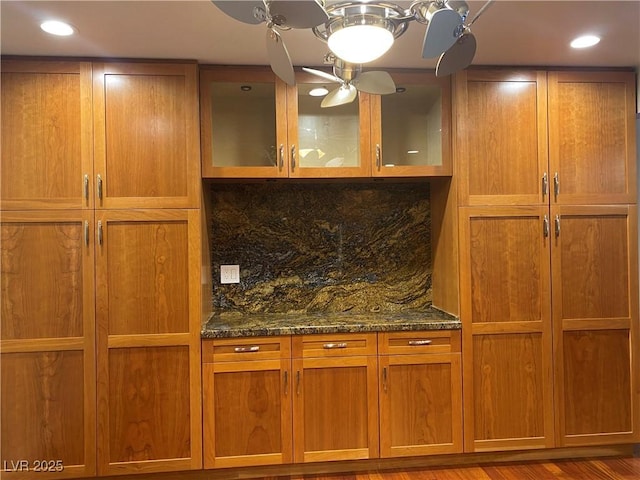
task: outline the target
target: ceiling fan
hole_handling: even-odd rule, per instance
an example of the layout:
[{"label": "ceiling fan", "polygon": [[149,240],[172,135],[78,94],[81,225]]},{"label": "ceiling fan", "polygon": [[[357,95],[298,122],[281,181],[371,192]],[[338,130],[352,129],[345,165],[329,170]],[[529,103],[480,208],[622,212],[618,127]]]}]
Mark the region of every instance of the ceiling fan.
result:
[{"label": "ceiling fan", "polygon": [[358,91],[369,93],[382,95],[396,93],[396,88],[395,83],[389,74],[384,71],[372,71],[362,72],[362,65],[349,63],[330,53],[325,58],[326,63],[333,63],[333,74],[327,73],[323,71],[305,67],[302,70],[330,81],[335,82],[340,84],[337,88],[328,93],[324,98],[321,103],[322,108],[332,107],[352,102],[356,99]]},{"label": "ceiling fan", "polygon": [[254,1],[210,0],[226,14],[239,21],[250,24],[267,23],[267,48],[271,67],[275,74],[288,84],[295,85],[293,65],[280,33],[291,28],[312,29],[316,37],[326,42],[334,55],[345,64],[337,66],[341,73],[337,75],[334,67],[335,76],[350,92],[349,85],[357,87],[357,80],[364,83],[366,88],[368,72],[357,72],[350,78],[351,73],[344,73],[358,70],[359,66],[380,57],[390,48],[394,41],[406,31],[410,21],[427,25],[423,42],[422,53],[423,58],[439,57],[436,76],[445,76],[467,67],[475,56],[476,40],[470,30],[471,26],[494,0],[488,0],[470,23],[464,25],[470,9],[464,0],[414,0],[407,10],[395,3],[372,1],[355,1],[327,2],[323,0],[258,0]]}]

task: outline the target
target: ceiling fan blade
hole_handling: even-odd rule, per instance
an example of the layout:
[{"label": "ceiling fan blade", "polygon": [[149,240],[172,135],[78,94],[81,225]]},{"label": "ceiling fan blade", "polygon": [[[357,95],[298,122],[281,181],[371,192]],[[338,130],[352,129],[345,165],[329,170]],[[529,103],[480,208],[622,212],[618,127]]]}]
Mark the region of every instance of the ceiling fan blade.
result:
[{"label": "ceiling fan blade", "polygon": [[266,41],[269,60],[272,69],[275,74],[289,85],[295,85],[295,74],[291,60],[285,45],[279,33],[271,27],[267,31]]},{"label": "ceiling fan blade", "polygon": [[265,5],[263,1],[228,1],[230,0],[218,1],[212,0],[212,3],[227,15],[241,22],[249,24],[258,24],[263,22],[266,17]]},{"label": "ceiling fan blade", "polygon": [[321,103],[321,107],[324,108],[337,106],[349,103],[355,100],[357,96],[357,89],[352,85],[346,85],[341,85],[341,86],[330,92],[326,95]]},{"label": "ceiling fan blade", "polygon": [[436,68],[436,77],[446,76],[468,67],[472,61],[476,51],[476,41],[475,36],[469,32],[463,34],[456,42],[453,46],[442,54],[439,59]]},{"label": "ceiling fan blade", "polygon": [[383,95],[386,94],[391,94],[396,92],[396,86],[390,74],[385,71],[369,71],[359,74],[352,82],[357,89],[366,93]]},{"label": "ceiling fan blade", "polygon": [[480,9],[468,25],[470,27],[486,10],[494,1],[495,0],[487,0],[487,1]]},{"label": "ceiling fan blade", "polygon": [[433,58],[440,55],[451,47],[457,39],[463,27],[463,22],[461,16],[456,12],[447,8],[443,8],[434,12],[430,19],[424,36],[422,58]]},{"label": "ceiling fan blade", "polygon": [[341,83],[342,81],[341,79],[336,76],[323,71],[305,67],[302,67],[302,70],[309,73],[330,81],[335,82]]},{"label": "ceiling fan blade", "polygon": [[[311,28],[324,23],[329,20],[329,16],[321,4],[315,0],[296,0],[292,1],[282,0],[272,0],[269,4],[269,13],[275,24],[295,28]],[[235,3],[244,3],[242,2],[232,2]]]}]

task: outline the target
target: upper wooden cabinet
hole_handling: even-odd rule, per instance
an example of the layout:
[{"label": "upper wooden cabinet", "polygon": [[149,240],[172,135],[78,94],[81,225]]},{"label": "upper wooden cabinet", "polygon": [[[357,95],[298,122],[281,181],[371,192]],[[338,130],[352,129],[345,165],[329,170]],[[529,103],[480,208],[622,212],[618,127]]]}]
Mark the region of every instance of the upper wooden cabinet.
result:
[{"label": "upper wooden cabinet", "polygon": [[460,177],[459,199],[462,205],[506,205],[551,203],[572,204],[630,203],[635,201],[636,187],[634,112],[635,81],[633,72],[554,72],[506,70],[468,70],[456,75],[457,136],[456,155]]},{"label": "upper wooden cabinet", "polygon": [[372,175],[378,177],[445,176],[452,176],[451,145],[451,85],[449,77],[437,78],[431,73],[391,72],[397,89],[396,95],[371,95],[371,123]]},{"label": "upper wooden cabinet", "polygon": [[5,210],[36,209],[93,208],[92,182],[93,174],[91,62],[59,61],[2,61],[1,86],[2,141],[1,154],[1,188],[0,209]]},{"label": "upper wooden cabinet", "polygon": [[197,68],[195,64],[98,63],[93,65],[94,142],[96,194],[96,207],[113,208],[195,208],[199,206],[199,158]]},{"label": "upper wooden cabinet", "polygon": [[401,93],[383,96],[360,93],[354,102],[330,108],[320,108],[322,98],[310,95],[312,89],[323,86],[331,90],[340,87],[305,72],[297,73],[297,86],[289,87],[268,70],[254,68],[227,68],[209,67],[201,70],[201,129],[203,159],[202,174],[204,178],[332,178],[343,177],[451,175],[450,129],[451,121],[449,80],[436,80],[432,74],[394,74],[395,82],[402,82]]}]

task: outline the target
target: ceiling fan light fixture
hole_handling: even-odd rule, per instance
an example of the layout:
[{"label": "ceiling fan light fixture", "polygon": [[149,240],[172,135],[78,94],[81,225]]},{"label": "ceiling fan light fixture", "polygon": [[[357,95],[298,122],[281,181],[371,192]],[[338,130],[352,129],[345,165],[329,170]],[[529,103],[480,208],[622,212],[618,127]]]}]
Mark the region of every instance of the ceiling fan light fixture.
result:
[{"label": "ceiling fan light fixture", "polygon": [[593,35],[584,35],[574,39],[570,44],[571,48],[579,49],[586,48],[594,46],[600,42],[600,37]]},{"label": "ceiling fan light fixture", "polygon": [[56,20],[49,20],[41,23],[40,27],[43,31],[52,35],[61,36],[70,36],[74,34],[76,30],[73,26],[65,22],[60,21]]},{"label": "ceiling fan light fixture", "polygon": [[336,29],[328,38],[328,45],[330,50],[339,58],[350,63],[361,64],[370,62],[379,58],[383,55],[390,49],[394,42],[393,32],[381,25],[359,24]]},{"label": "ceiling fan light fixture", "polygon": [[321,97],[326,95],[330,92],[329,91],[325,86],[314,88],[309,91],[309,95],[315,97]]}]

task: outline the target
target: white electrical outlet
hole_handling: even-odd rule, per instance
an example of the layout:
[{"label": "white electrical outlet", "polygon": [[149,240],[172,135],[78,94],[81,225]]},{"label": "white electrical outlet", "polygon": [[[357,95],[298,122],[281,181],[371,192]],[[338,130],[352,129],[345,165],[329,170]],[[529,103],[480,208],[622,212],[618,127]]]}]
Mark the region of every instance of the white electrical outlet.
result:
[{"label": "white electrical outlet", "polygon": [[240,281],[240,272],[239,265],[220,265],[220,280],[222,284],[226,284],[239,283]]}]

